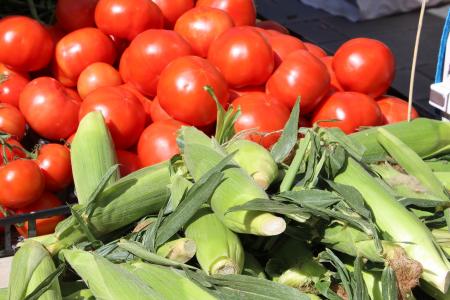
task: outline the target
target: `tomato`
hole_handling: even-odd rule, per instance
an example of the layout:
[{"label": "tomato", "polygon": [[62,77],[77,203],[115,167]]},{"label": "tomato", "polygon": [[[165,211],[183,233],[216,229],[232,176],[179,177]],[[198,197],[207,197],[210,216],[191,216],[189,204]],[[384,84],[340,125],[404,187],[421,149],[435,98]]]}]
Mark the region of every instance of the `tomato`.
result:
[{"label": "tomato", "polygon": [[255,25],[256,19],[256,9],[253,0],[198,0],[195,7],[210,7],[217,8],[223,10],[229,14],[233,20],[236,26],[243,26],[247,25],[251,26]]},{"label": "tomato", "polygon": [[[3,218],[5,218],[5,214],[3,212],[1,206],[0,209],[0,220]],[[0,226],[0,233],[4,233],[4,227],[2,226]]]},{"label": "tomato", "polygon": [[330,87],[330,76],[326,67],[322,61],[311,54],[307,51],[303,50],[299,50],[290,54],[281,64],[267,82],[266,89],[267,94],[288,106],[289,108],[293,107],[298,97],[301,97],[300,105],[302,114],[306,114],[312,111],[322,98],[328,91]]},{"label": "tomato", "polygon": [[76,87],[77,85],[77,78],[71,78],[66,75],[57,64],[54,60],[51,66],[51,69],[53,77],[54,78],[66,87]]},{"label": "tomato", "polygon": [[129,151],[121,150],[117,150],[116,152],[117,154],[117,158],[120,165],[120,173],[121,177],[123,177],[140,169],[141,168],[141,164],[138,156],[134,153]]},{"label": "tomato", "polygon": [[55,52],[56,61],[63,74],[70,79],[76,82],[81,72],[89,65],[96,62],[104,62],[110,64],[114,63],[116,56],[116,51],[113,43],[110,38],[98,29],[86,27],[72,32],[61,39],[57,44]]},{"label": "tomato", "polygon": [[12,209],[17,209],[25,207],[38,199],[43,193],[45,186],[45,179],[37,164],[33,161],[20,159],[12,161],[5,165],[0,167],[0,205]]},{"label": "tomato", "polygon": [[[390,124],[408,120],[407,119],[408,109],[408,102],[402,99],[396,97],[390,96],[383,96],[377,99],[377,104],[379,107],[383,116],[383,124]],[[414,119],[420,117],[416,110],[412,107],[411,115],[411,119]]]},{"label": "tomato", "polygon": [[56,6],[56,10],[55,12],[58,25],[66,31],[69,32],[86,27],[94,27],[95,25],[94,16],[95,10],[98,0],[58,0]]},{"label": "tomato", "polygon": [[158,97],[155,97],[152,104],[150,113],[151,115],[151,119],[155,122],[171,119],[173,119],[161,106],[159,102]]},{"label": "tomato", "polygon": [[99,29],[108,35],[112,35],[118,38],[122,38],[131,41],[140,33],[148,29],[156,28],[157,29],[163,27],[163,16],[159,7],[151,1],[147,0],[99,0],[98,4],[95,10],[95,21]]},{"label": "tomato", "polygon": [[234,100],[232,103],[233,108],[237,110],[240,106],[241,113],[234,126],[235,131],[238,132],[251,129],[255,129],[257,133],[250,134],[248,138],[262,145],[267,148],[269,148],[277,141],[281,134],[282,133],[273,133],[283,129],[290,115],[290,113],[286,106],[278,102],[271,100],[265,93],[259,92],[255,92],[253,93],[249,93]]},{"label": "tomato", "polygon": [[321,102],[320,106],[313,112],[312,121],[314,123],[325,120],[340,120],[335,122],[322,122],[318,125],[322,127],[338,127],[346,133],[349,134],[356,131],[361,127],[366,126],[376,126],[381,124],[382,117],[381,112],[374,99],[367,95],[355,92],[336,92],[328,98]]},{"label": "tomato", "polygon": [[207,85],[211,87],[215,93],[221,106],[226,104],[228,99],[228,88],[225,79],[222,75],[213,65],[203,58],[192,56],[186,56],[177,59],[170,63],[164,70],[161,75],[158,85],[157,94],[161,107],[171,116],[175,119],[196,126],[204,126],[212,123],[216,120],[217,110],[217,106],[214,100],[204,88]]},{"label": "tomato", "polygon": [[83,70],[78,78],[77,87],[79,95],[84,99],[88,94],[96,89],[101,87],[114,86],[118,86],[122,84],[122,80],[119,72],[115,68],[108,64],[102,62],[98,62],[90,65]]},{"label": "tomato", "polygon": [[52,140],[56,140],[65,139],[75,132],[78,126],[78,112],[80,107],[81,99],[75,91],[66,88],[55,79],[48,77],[39,77],[30,82],[21,93],[19,107],[27,122],[34,131],[43,137]]},{"label": "tomato", "polygon": [[104,87],[96,90],[89,94],[84,100],[80,108],[79,117],[80,120],[88,113],[92,111],[98,111],[102,112],[106,123],[111,133],[115,146],[119,149],[125,149],[134,145],[137,141],[145,126],[146,116],[142,105],[133,93],[119,87]]},{"label": "tomato", "polygon": [[23,16],[11,16],[1,20],[0,25],[0,62],[15,69],[22,71],[34,71],[42,69],[48,65],[52,57],[54,45],[51,37],[43,25],[31,18]]},{"label": "tomato", "polygon": [[161,10],[164,17],[165,28],[172,29],[177,21],[177,19],[187,11],[194,7],[194,0],[152,0]]},{"label": "tomato", "polygon": [[166,30],[160,30],[150,29],[138,35],[131,43],[128,49],[126,50],[122,59],[126,59],[125,66],[120,65],[120,72],[124,81],[132,83],[138,90],[146,96],[155,96],[159,77],[164,68],[173,60],[180,57],[192,54],[192,49],[188,43],[177,32]]},{"label": "tomato", "polygon": [[208,54],[208,60],[218,68],[232,87],[240,87],[264,84],[273,72],[274,68],[274,54],[271,47],[267,41],[258,31],[251,27],[244,26],[230,28],[215,40],[211,44]]},{"label": "tomato", "polygon": [[[45,191],[42,196],[38,200],[31,204],[15,212],[19,214],[23,214],[45,210],[62,206],[64,205],[60,199],[54,195]],[[36,219],[36,230],[37,236],[49,234],[53,233],[57,224],[65,218],[59,215],[57,216],[53,216],[46,218],[40,219]],[[28,220],[22,226],[16,225],[15,226],[17,230],[23,237],[28,238]]]},{"label": "tomato", "polygon": [[128,47],[130,43],[131,42],[125,39],[116,37],[112,35],[109,35],[109,37],[112,41],[115,47],[117,53],[117,57],[121,57],[124,52]]},{"label": "tomato", "polygon": [[130,83],[130,73],[129,52],[129,47],[127,47],[122,54],[121,58],[120,56],[119,68],[119,72],[123,82]]},{"label": "tomato", "polygon": [[367,94],[375,98],[384,94],[391,84],[395,75],[395,59],[390,49],[383,43],[374,39],[362,38],[357,38],[348,41],[341,46],[335,54],[333,61],[333,66],[338,80],[346,91],[353,91]]},{"label": "tomato", "polygon": [[306,48],[302,41],[292,36],[284,34],[270,34],[265,36],[266,37],[273,50],[275,54],[275,68],[277,68],[281,63],[289,54],[298,50],[306,50]]},{"label": "tomato", "polygon": [[[5,159],[7,163],[8,162],[14,160],[18,158],[24,158],[26,157],[26,153],[22,150],[20,150],[24,147],[16,140],[12,138],[11,138],[4,140],[0,140],[0,166],[4,164],[5,164]],[[4,154],[6,154],[6,157],[4,157]]]},{"label": "tomato", "polygon": [[260,21],[255,24],[255,26],[263,29],[270,30],[274,30],[281,33],[285,34],[289,34],[289,30],[285,27],[279,23],[273,20],[263,20],[265,21]]},{"label": "tomato", "polygon": [[4,64],[0,63],[0,103],[7,103],[17,107],[19,106],[19,97],[21,92],[26,85],[29,81],[28,74],[15,71],[6,67]]},{"label": "tomato", "polygon": [[318,58],[321,58],[327,56],[327,54],[325,50],[324,50],[320,47],[314,44],[306,42],[304,42],[304,45],[310,53]]},{"label": "tomato", "polygon": [[120,86],[119,87],[127,90],[136,96],[136,97],[141,103],[144,109],[144,111],[146,115],[146,119],[145,123],[146,125],[150,124],[152,120],[151,115],[151,109],[153,101],[146,97],[140,92],[131,84],[127,83]]},{"label": "tomato", "polygon": [[36,160],[45,178],[45,184],[46,190],[54,192],[62,190],[71,184],[73,180],[72,175],[70,151],[67,147],[59,144],[45,144],[40,147]]},{"label": "tomato", "polygon": [[332,66],[333,58],[333,56],[324,56],[326,57],[321,57],[322,62],[325,64],[328,70],[331,80],[331,87],[336,91],[344,91],[344,90],[339,82],[336,77],[336,75]]},{"label": "tomato", "polygon": [[183,123],[172,119],[173,120],[167,120],[155,122],[150,125],[143,131],[138,143],[137,151],[142,167],[153,165],[166,160],[179,153],[179,149],[176,142],[177,132],[184,125]]},{"label": "tomato", "polygon": [[258,92],[264,92],[265,90],[265,86],[263,85],[259,85],[261,86],[250,86],[242,88],[232,89],[229,90],[230,94],[229,101],[232,101],[237,98],[241,96],[245,95],[249,93]]},{"label": "tomato", "polygon": [[61,28],[57,25],[52,25],[50,26],[46,26],[46,29],[49,33],[51,37],[54,44],[55,46],[59,40],[63,37],[64,37],[65,33],[62,28]]},{"label": "tomato", "polygon": [[26,127],[26,123],[24,118],[21,112],[15,107],[11,105],[4,103],[0,103],[0,131],[11,135],[19,140],[23,138],[25,131]]},{"label": "tomato", "polygon": [[234,26],[233,20],[231,18],[227,13],[219,9],[204,7],[198,7],[188,11],[177,20],[174,30],[182,36],[191,46],[195,54],[202,57],[207,57],[209,48],[212,42],[219,36],[228,29]]}]

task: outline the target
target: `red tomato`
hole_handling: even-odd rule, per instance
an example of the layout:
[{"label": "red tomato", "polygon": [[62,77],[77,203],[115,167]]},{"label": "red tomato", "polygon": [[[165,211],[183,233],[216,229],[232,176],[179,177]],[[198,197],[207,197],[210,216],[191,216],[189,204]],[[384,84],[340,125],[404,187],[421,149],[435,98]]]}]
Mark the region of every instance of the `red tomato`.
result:
[{"label": "red tomato", "polygon": [[328,98],[321,102],[320,106],[313,112],[312,123],[325,120],[340,120],[335,122],[322,122],[318,125],[322,127],[338,127],[346,133],[349,134],[358,130],[358,128],[365,126],[376,126],[381,124],[382,116],[381,111],[372,97],[356,92],[336,92]]},{"label": "red tomato", "polygon": [[177,21],[177,19],[187,11],[194,7],[194,0],[151,0],[156,3],[161,10],[164,17],[165,28],[172,29]]},{"label": "red tomato", "polygon": [[119,72],[115,68],[108,64],[102,62],[98,62],[90,65],[83,70],[78,78],[77,87],[79,95],[84,99],[89,93],[101,87],[114,86],[118,86],[122,84],[122,80]]},{"label": "red tomato", "polygon": [[66,31],[69,32],[86,27],[94,27],[95,25],[94,16],[95,10],[98,0],[58,0],[56,6],[56,10],[55,12],[58,25]]},{"label": "red tomato", "polygon": [[285,34],[289,34],[289,33],[288,29],[279,23],[273,20],[263,20],[265,21],[260,21],[255,24],[255,26],[266,30],[274,30],[281,33]]},{"label": "red tomato", "polygon": [[156,28],[157,29],[163,27],[163,16],[159,6],[148,0],[99,0],[98,4],[95,10],[95,21],[98,28],[108,35],[112,35],[118,38],[126,39],[130,41],[134,39],[138,34],[148,29]]},{"label": "red tomato", "polygon": [[240,87],[264,84],[273,72],[274,68],[274,54],[268,42],[258,31],[251,27],[244,26],[230,28],[215,40],[211,44],[208,55],[208,60],[218,68],[232,87]]},{"label": "red tomato", "polygon": [[63,37],[64,37],[65,33],[58,25],[50,25],[52,26],[47,26],[46,29],[49,33],[53,41],[54,45],[56,45],[59,40]]},{"label": "red tomato", "polygon": [[[31,204],[16,211],[16,213],[20,214],[24,214],[59,207],[64,205],[61,200],[54,195],[45,191],[42,196],[36,201]],[[52,216],[50,217],[36,220],[36,230],[37,236],[49,234],[53,233],[57,224],[65,218],[62,216]],[[15,226],[17,230],[23,237],[28,238],[28,223],[27,221],[21,226],[17,225]]]},{"label": "red tomato", "polygon": [[143,131],[138,143],[137,151],[142,167],[153,165],[166,160],[179,153],[179,149],[176,142],[177,132],[181,127],[186,125],[181,122],[174,120],[167,120],[163,121],[159,121],[151,124]]},{"label": "red tomato", "polygon": [[325,50],[324,50],[320,47],[314,44],[306,42],[304,42],[304,44],[307,49],[310,53],[318,58],[321,58],[327,56],[327,54]]},{"label": "red tomato", "polygon": [[120,165],[120,173],[121,177],[123,177],[140,169],[141,168],[141,164],[138,156],[134,153],[129,151],[121,150],[117,150],[116,152],[117,154],[117,158]]},{"label": "red tomato", "polygon": [[182,36],[190,44],[196,55],[203,57],[207,57],[209,48],[212,42],[219,36],[228,29],[234,26],[233,20],[231,18],[227,13],[219,9],[204,7],[198,7],[188,11],[177,20],[174,30]]},{"label": "red tomato", "polygon": [[45,178],[45,182],[46,190],[55,192],[63,189],[70,185],[73,180],[72,175],[70,151],[67,147],[59,144],[45,144],[40,147],[36,160]]},{"label": "red tomato", "polygon": [[116,56],[116,51],[113,43],[109,37],[96,28],[89,28],[87,27],[71,32],[61,39],[57,44],[55,52],[56,61],[63,74],[70,79],[76,82],[81,72],[89,65],[96,62],[104,62],[110,64],[114,63]]},{"label": "red tomato", "polygon": [[[0,220],[3,218],[5,218],[5,214],[3,212],[1,206],[0,209]],[[2,226],[0,226],[0,233],[3,233],[4,231],[4,227]]]},{"label": "red tomato", "polygon": [[106,123],[111,133],[115,146],[119,149],[125,149],[134,145],[138,140],[140,135],[144,129],[146,116],[142,105],[133,93],[119,87],[104,87],[96,90],[88,95],[84,100],[81,106],[79,116],[80,121],[87,113],[94,111],[98,111],[102,112]]},{"label": "red tomato", "polygon": [[213,89],[221,105],[226,105],[228,98],[228,89],[227,84],[223,76],[213,65],[203,58],[192,56],[187,56],[176,59],[167,66],[162,73],[158,85],[157,94],[161,107],[171,116],[175,119],[183,122],[197,126],[204,126],[212,123],[216,120],[217,108],[215,101],[204,88],[207,85]]},{"label": "red tomato", "polygon": [[250,93],[257,92],[265,92],[265,86],[263,85],[259,85],[261,86],[251,86],[242,88],[232,89],[229,90],[230,94],[229,101],[230,102],[239,97]]},{"label": "red tomato", "polygon": [[[384,96],[376,100],[379,107],[383,116],[383,124],[390,124],[405,121],[407,120],[408,108],[408,102],[399,98],[391,96]],[[416,110],[412,107],[411,115],[411,119],[414,119],[420,117]]]},{"label": "red tomato", "polygon": [[151,114],[151,118],[153,121],[154,122],[162,121],[166,120],[173,119],[161,106],[159,102],[158,97],[155,97],[152,104],[150,114]]},{"label": "red tomato", "polygon": [[66,87],[76,87],[77,85],[77,78],[71,78],[66,75],[60,68],[57,64],[55,60],[52,62],[51,69],[53,77],[53,78],[60,82],[60,83]]},{"label": "red tomato", "polygon": [[123,88],[134,94],[136,97],[141,103],[144,109],[146,116],[146,125],[150,124],[152,120],[151,115],[151,110],[153,101],[146,97],[140,92],[131,84],[127,83],[122,85],[121,84],[120,88]]},{"label": "red tomato", "polygon": [[24,207],[39,199],[43,192],[45,187],[45,179],[37,164],[33,161],[20,159],[12,161],[5,165],[0,167],[0,205],[12,209],[19,209]]},{"label": "red tomato", "polygon": [[275,54],[275,68],[277,68],[281,63],[289,54],[298,50],[306,50],[306,48],[302,41],[292,36],[284,34],[270,34],[265,36],[266,37],[273,50]]},{"label": "red tomato", "polygon": [[267,82],[266,89],[267,94],[288,106],[290,108],[294,107],[295,102],[300,95],[301,113],[306,114],[312,111],[322,98],[328,91],[330,87],[330,76],[326,67],[322,61],[311,54],[307,51],[303,50],[299,50],[290,54],[281,64]]},{"label": "red tomato", "polygon": [[7,103],[17,107],[19,106],[19,96],[23,89],[29,81],[28,75],[25,73],[21,73],[7,68],[4,64],[0,63],[0,103]]},{"label": "red tomato", "polygon": [[[11,138],[5,140],[4,143],[0,143],[0,166],[18,158],[24,158],[26,157],[26,153],[22,150],[20,149],[23,149],[22,145],[16,140]],[[6,155],[6,157],[4,157],[4,152]]]},{"label": "red tomato", "polygon": [[129,83],[130,81],[130,73],[129,52],[129,48],[126,48],[123,53],[120,59],[119,66],[119,72],[123,82]]},{"label": "red tomato", "polygon": [[40,135],[45,138],[53,140],[58,140],[67,138],[76,131],[78,124],[78,115],[81,99],[74,91],[66,88],[60,83],[54,79],[49,77],[40,77],[30,82],[25,88],[21,94],[20,99],[20,109],[30,127]]},{"label": "red tomato", "polygon": [[26,123],[24,118],[21,112],[15,107],[11,105],[4,103],[0,103],[0,131],[11,135],[19,140],[23,138],[25,131],[26,127]]},{"label": "red tomato", "polygon": [[236,26],[243,26],[247,25],[251,26],[255,25],[256,19],[256,9],[253,0],[198,0],[195,7],[210,7],[217,8],[223,10],[229,14],[233,20]]},{"label": "red tomato", "polygon": [[116,37],[112,35],[109,35],[109,38],[112,40],[115,47],[117,53],[117,57],[121,57],[124,52],[129,45],[131,43],[128,40]]},{"label": "red tomato", "polygon": [[45,28],[45,27],[35,20],[24,16],[11,16],[1,20],[0,25],[0,62],[1,62],[15,69],[23,71],[35,71],[43,68],[48,65],[52,57],[54,44],[50,35]]},{"label": "red tomato", "polygon": [[331,87],[336,91],[344,91],[344,90],[339,82],[336,77],[336,75],[333,69],[332,64],[333,60],[333,56],[324,56],[326,57],[321,57],[322,62],[325,64],[328,70],[331,80]]},{"label": "red tomato", "polygon": [[335,54],[333,61],[333,67],[335,71],[337,79],[345,90],[358,92],[367,94],[375,98],[384,94],[391,84],[394,78],[395,72],[395,59],[390,49],[383,43],[376,40],[365,38],[357,38],[348,41],[341,46]]},{"label": "red tomato", "polygon": [[255,129],[257,133],[250,134],[248,138],[262,145],[267,148],[269,148],[277,141],[281,134],[282,133],[272,133],[283,129],[290,115],[289,109],[282,104],[271,100],[265,93],[259,92],[252,93],[249,93],[234,100],[232,103],[233,108],[236,109],[240,107],[241,113],[234,126],[236,132],[240,132],[244,130]]},{"label": "red tomato", "polygon": [[122,77],[125,82],[130,82],[142,93],[147,96],[155,96],[159,77],[164,68],[173,60],[179,57],[192,54],[192,49],[188,43],[177,32],[166,30],[154,30],[150,29],[138,35],[131,43],[128,49],[125,51],[124,56],[126,67],[121,65],[120,70]]}]

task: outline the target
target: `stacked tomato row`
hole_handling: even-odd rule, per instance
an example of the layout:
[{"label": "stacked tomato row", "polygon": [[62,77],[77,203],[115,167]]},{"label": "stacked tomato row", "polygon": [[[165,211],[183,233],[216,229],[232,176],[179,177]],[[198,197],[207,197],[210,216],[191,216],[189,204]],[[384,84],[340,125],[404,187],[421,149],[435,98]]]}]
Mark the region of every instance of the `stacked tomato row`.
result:
[{"label": "stacked tomato row", "polygon": [[[167,159],[177,153],[176,132],[182,125],[194,125],[209,134],[214,133],[217,109],[216,102],[204,87],[211,87],[217,101],[223,106],[242,110],[235,126],[235,132],[246,131],[247,137],[269,148],[276,142],[296,100],[300,98],[301,118],[299,126],[306,126],[319,121],[338,119],[334,122],[322,122],[320,126],[338,126],[349,134],[362,126],[373,126],[406,118],[405,102],[391,97],[375,101],[384,94],[393,80],[395,67],[393,54],[383,43],[369,39],[357,39],[346,42],[332,58],[318,47],[291,36],[283,26],[271,21],[256,22],[255,6],[252,0],[89,0],[58,0],[56,10],[57,24],[47,27],[33,19],[23,16],[11,16],[0,20],[0,129],[1,133],[0,205],[15,212],[25,212],[61,205],[54,193],[71,186],[70,151],[63,141],[70,142],[82,117],[94,110],[102,112],[116,147],[122,175]],[[20,143],[27,127],[49,142],[31,154],[22,149]]]}]

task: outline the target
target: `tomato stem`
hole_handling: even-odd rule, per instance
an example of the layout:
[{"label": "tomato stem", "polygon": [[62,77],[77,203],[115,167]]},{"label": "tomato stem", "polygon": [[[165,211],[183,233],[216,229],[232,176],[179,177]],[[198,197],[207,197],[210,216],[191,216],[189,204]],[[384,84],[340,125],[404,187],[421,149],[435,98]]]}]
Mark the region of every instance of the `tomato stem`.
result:
[{"label": "tomato stem", "polygon": [[0,74],[0,84],[2,84],[8,80],[9,78],[10,77],[6,74]]}]

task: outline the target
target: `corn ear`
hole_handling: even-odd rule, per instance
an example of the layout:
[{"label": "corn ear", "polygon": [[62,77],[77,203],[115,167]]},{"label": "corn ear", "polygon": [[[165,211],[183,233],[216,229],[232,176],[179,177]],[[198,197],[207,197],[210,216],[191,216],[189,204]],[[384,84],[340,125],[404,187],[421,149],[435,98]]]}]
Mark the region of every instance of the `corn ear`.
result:
[{"label": "corn ear", "polygon": [[1,288],[0,291],[0,300],[6,300],[7,298],[7,293],[8,289],[6,288]]},{"label": "corn ear", "polygon": [[181,263],[185,263],[194,257],[196,252],[196,246],[195,242],[191,239],[185,238],[181,238],[172,240],[165,243],[158,248],[156,253],[161,256]]},{"label": "corn ear", "polygon": [[[31,294],[45,279],[56,270],[54,263],[50,255],[48,253],[36,268],[32,275],[27,287],[27,295]],[[50,288],[42,294],[39,298],[39,300],[53,300],[62,299],[61,292],[58,280],[56,278],[52,283]]]},{"label": "corn ear", "polygon": [[194,240],[197,246],[197,250],[196,257],[202,269],[209,274],[240,274],[243,268],[245,254],[238,236],[227,228],[213,212],[208,208],[204,207],[199,210],[186,226],[185,233],[186,237]]}]

